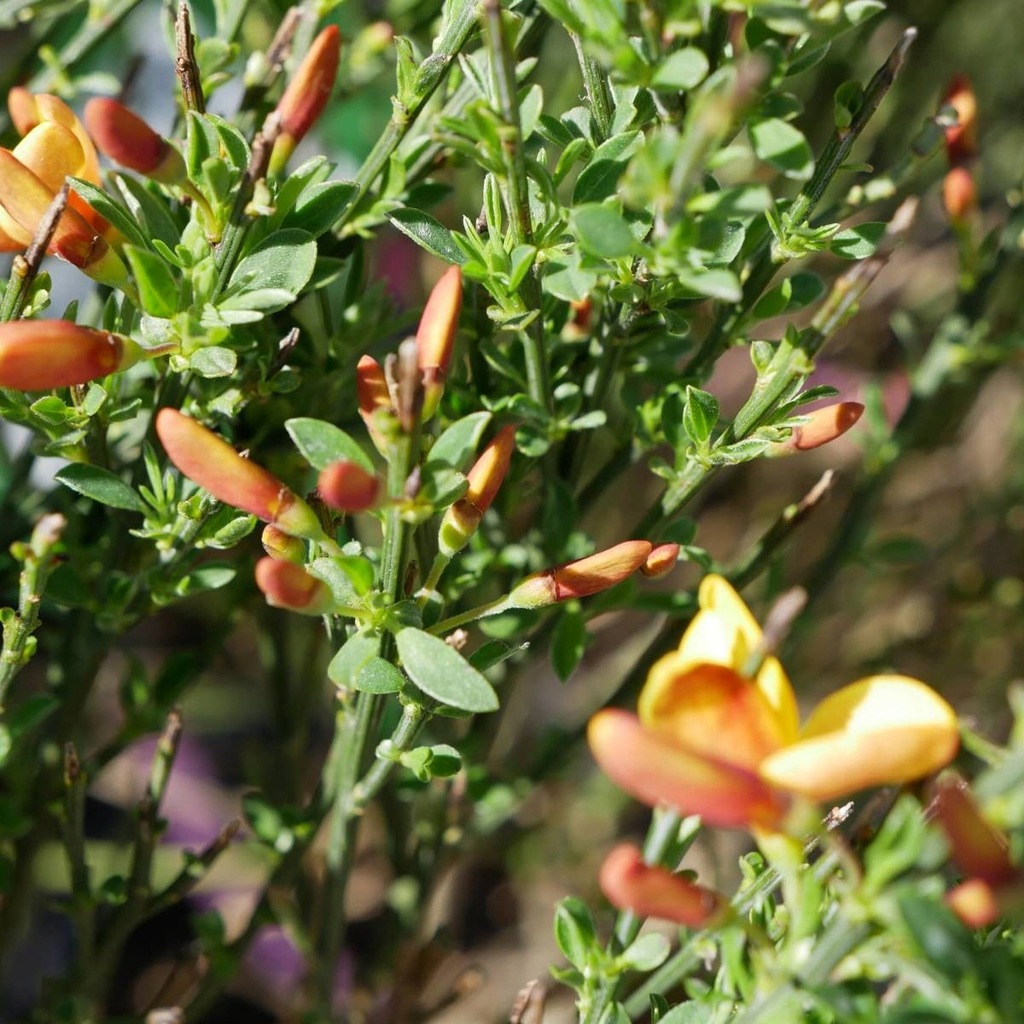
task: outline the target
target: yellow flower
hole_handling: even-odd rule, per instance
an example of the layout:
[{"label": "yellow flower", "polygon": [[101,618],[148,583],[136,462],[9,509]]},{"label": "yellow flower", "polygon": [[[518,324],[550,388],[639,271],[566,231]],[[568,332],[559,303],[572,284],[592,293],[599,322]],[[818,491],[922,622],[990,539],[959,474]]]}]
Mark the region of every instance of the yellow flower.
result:
[{"label": "yellow flower", "polygon": [[650,804],[664,802],[687,814],[700,813],[711,825],[782,828],[793,796],[824,802],[874,785],[903,783],[934,772],[950,761],[958,748],[957,718],[951,707],[925,684],[904,676],[889,674],[870,677],[845,687],[821,702],[801,728],[791,684],[776,657],[761,655],[762,630],[738,595],[723,578],[709,575],[699,590],[700,609],[676,650],[659,660],[652,668],[639,702],[639,718],[618,710],[603,710],[590,721],[589,742],[598,764],[618,785]]}]

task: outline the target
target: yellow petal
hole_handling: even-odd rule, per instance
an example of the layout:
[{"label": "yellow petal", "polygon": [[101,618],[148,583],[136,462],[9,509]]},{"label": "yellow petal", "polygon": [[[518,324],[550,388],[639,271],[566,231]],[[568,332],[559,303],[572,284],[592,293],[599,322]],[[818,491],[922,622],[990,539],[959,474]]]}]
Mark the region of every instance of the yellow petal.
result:
[{"label": "yellow petal", "polygon": [[786,738],[779,718],[758,687],[728,666],[707,664],[685,666],[677,651],[660,659],[651,669],[649,680],[654,696],[645,702],[643,724],[649,729],[692,752],[713,757],[755,772],[765,757],[784,746]]},{"label": "yellow petal", "polygon": [[67,176],[81,176],[84,169],[85,156],[78,140],[71,130],[52,121],[44,121],[32,129],[14,148],[13,155],[41,179],[53,195],[60,190]]},{"label": "yellow petal", "polygon": [[773,785],[823,802],[871,786],[903,783],[937,771],[952,759],[958,748],[958,726],[954,710],[927,685],[905,676],[873,676],[850,685],[827,698],[813,712],[797,742],[768,757],[761,765],[760,775]]},{"label": "yellow petal", "polygon": [[781,730],[784,744],[790,744],[797,739],[799,728],[799,712],[796,698],[789,680],[777,657],[771,656],[766,658],[756,678],[756,685],[776,714]]}]

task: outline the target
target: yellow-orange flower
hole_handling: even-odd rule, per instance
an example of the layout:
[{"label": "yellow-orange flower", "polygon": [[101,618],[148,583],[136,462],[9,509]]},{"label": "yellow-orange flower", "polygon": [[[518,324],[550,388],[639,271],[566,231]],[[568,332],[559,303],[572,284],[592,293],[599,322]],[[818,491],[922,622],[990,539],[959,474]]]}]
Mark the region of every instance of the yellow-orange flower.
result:
[{"label": "yellow-orange flower", "polygon": [[823,700],[800,728],[793,689],[777,658],[761,655],[762,633],[753,616],[726,580],[714,574],[705,578],[699,592],[700,609],[677,649],[654,664],[640,698],[638,717],[619,710],[604,710],[592,718],[587,735],[597,763],[620,786],[651,805],[664,802],[687,814],[700,814],[711,824],[782,829],[793,797],[825,802],[874,785],[904,783],[937,771],[951,760],[958,747],[957,719],[951,707],[924,683],[895,674],[873,676],[849,685]]}]

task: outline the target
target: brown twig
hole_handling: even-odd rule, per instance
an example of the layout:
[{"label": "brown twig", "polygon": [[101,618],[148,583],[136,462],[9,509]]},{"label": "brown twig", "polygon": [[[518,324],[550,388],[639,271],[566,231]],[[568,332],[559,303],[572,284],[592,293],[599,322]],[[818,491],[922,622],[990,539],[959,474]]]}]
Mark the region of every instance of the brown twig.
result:
[{"label": "brown twig", "polygon": [[185,109],[201,113],[205,112],[205,101],[202,88],[200,70],[195,57],[195,38],[191,30],[189,8],[185,0],[180,1],[175,22],[176,55],[175,62],[175,70],[180,82]]}]

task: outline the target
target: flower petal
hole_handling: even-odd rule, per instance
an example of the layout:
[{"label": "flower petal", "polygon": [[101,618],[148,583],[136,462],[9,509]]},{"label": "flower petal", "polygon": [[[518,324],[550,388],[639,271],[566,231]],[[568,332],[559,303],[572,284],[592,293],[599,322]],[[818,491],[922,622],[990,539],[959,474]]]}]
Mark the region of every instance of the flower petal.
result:
[{"label": "flower petal", "polygon": [[953,861],[968,875],[975,876],[995,886],[1013,880],[1019,873],[1008,855],[1008,839],[986,820],[961,779],[944,778],[938,782],[934,805],[937,819],[951,845]]},{"label": "flower petal", "polygon": [[786,800],[753,772],[712,758],[692,753],[645,728],[633,714],[616,709],[607,709],[592,717],[588,727],[588,738],[592,753],[602,770],[620,787],[651,806],[664,802],[687,814],[701,814],[708,824],[726,827],[741,827],[752,823],[767,828],[775,827],[785,814]]},{"label": "flower petal", "polygon": [[702,927],[719,912],[725,902],[717,893],[691,882],[663,868],[644,863],[641,851],[633,845],[623,844],[614,848],[607,856],[600,871],[599,884],[607,899],[617,908],[632,911],[642,917],[657,917],[691,927]]},{"label": "flower petal", "polygon": [[768,783],[816,800],[827,800],[871,786],[903,783],[926,775],[946,765],[956,753],[959,742],[957,718],[952,708],[928,686],[908,677],[891,675],[870,677],[846,687],[827,698],[815,709],[796,743],[766,758],[759,772]]},{"label": "flower petal", "polygon": [[694,753],[715,757],[753,772],[765,757],[784,746],[787,738],[778,716],[759,688],[751,681],[729,667],[712,664],[688,665],[676,651],[662,657],[651,669],[645,689],[652,688],[655,695],[642,703],[643,723],[645,727]]}]

